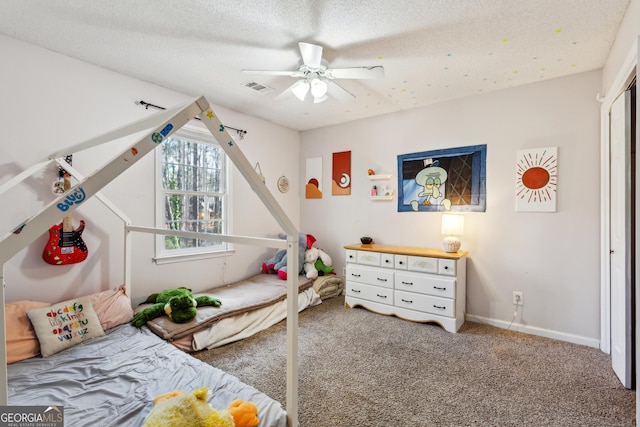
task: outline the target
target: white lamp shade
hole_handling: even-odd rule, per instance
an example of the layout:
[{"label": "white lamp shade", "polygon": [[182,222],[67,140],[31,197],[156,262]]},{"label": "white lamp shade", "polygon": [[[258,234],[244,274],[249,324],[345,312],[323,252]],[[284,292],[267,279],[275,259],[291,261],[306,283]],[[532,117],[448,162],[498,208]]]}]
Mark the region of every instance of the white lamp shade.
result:
[{"label": "white lamp shade", "polygon": [[328,86],[326,82],[320,79],[316,78],[315,78],[310,81],[311,91],[312,95],[317,98],[321,98],[325,95],[326,95],[328,88]]},{"label": "white lamp shade", "polygon": [[291,90],[296,97],[301,101],[305,101],[304,100],[309,89],[309,84],[304,80],[300,80],[294,84],[291,88]]},{"label": "white lamp shade", "polygon": [[454,253],[458,251],[461,245],[460,240],[454,236],[463,235],[464,223],[464,218],[462,215],[450,214],[442,214],[441,233],[447,236],[443,241],[443,247],[446,252]]},{"label": "white lamp shade", "polygon": [[442,215],[441,233],[448,236],[463,235],[464,225],[464,216],[456,214],[446,214],[446,213]]}]

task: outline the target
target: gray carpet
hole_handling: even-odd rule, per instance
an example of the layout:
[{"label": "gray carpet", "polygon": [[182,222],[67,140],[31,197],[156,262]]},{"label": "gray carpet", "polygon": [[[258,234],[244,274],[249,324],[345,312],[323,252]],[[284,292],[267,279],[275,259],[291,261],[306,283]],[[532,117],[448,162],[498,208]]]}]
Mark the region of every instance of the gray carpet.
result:
[{"label": "gray carpet", "polygon": [[[302,427],[412,426],[635,426],[635,392],[623,389],[611,369],[609,356],[596,349],[510,331],[467,321],[457,334],[451,334],[434,325],[409,322],[393,317],[375,314],[361,308],[346,309],[343,297],[337,297],[302,312],[299,317],[299,348],[300,370],[299,393],[299,420]],[[286,379],[286,322],[284,321],[248,339],[219,348],[195,353],[195,357],[233,374],[285,405]]]}]

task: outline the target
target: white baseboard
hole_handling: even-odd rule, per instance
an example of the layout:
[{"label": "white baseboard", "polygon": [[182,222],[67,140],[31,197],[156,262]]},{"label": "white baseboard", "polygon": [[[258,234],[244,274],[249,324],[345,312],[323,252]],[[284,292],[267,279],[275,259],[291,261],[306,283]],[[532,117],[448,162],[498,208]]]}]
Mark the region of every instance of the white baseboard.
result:
[{"label": "white baseboard", "polygon": [[465,319],[469,321],[493,326],[514,331],[535,335],[558,340],[596,348],[600,348],[600,341],[597,339],[551,330],[530,326],[507,322],[505,321],[468,314],[466,314]]}]

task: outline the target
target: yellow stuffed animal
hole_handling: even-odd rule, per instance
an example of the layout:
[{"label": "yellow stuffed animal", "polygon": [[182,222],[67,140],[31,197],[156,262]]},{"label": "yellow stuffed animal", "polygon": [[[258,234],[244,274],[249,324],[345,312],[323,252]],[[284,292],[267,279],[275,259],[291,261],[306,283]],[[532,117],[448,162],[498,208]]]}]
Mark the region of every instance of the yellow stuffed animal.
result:
[{"label": "yellow stuffed animal", "polygon": [[226,410],[214,410],[207,402],[208,388],[204,387],[187,394],[180,391],[173,391],[156,397],[152,411],[148,414],[142,427],[258,427],[257,408],[255,404],[237,399],[232,402]]}]

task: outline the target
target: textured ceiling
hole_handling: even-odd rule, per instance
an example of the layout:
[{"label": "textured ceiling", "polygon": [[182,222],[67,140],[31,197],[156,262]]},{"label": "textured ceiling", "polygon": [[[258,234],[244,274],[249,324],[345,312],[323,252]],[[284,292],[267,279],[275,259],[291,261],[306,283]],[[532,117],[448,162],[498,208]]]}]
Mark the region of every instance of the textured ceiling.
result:
[{"label": "textured ceiling", "polygon": [[[295,129],[305,130],[407,109],[601,68],[606,59],[629,0],[317,0],[189,0],[0,0],[0,33],[100,66],[193,96],[204,95],[213,103]],[[273,99],[296,81],[289,76],[242,76],[241,69],[295,70],[300,58],[298,48],[299,40],[324,46],[324,57],[332,68],[383,65],[387,76],[380,80],[339,80],[340,85],[356,96],[355,100],[344,103],[332,98],[322,103],[302,102],[291,96]],[[251,81],[275,89],[267,93],[260,93],[243,86]]]}]

